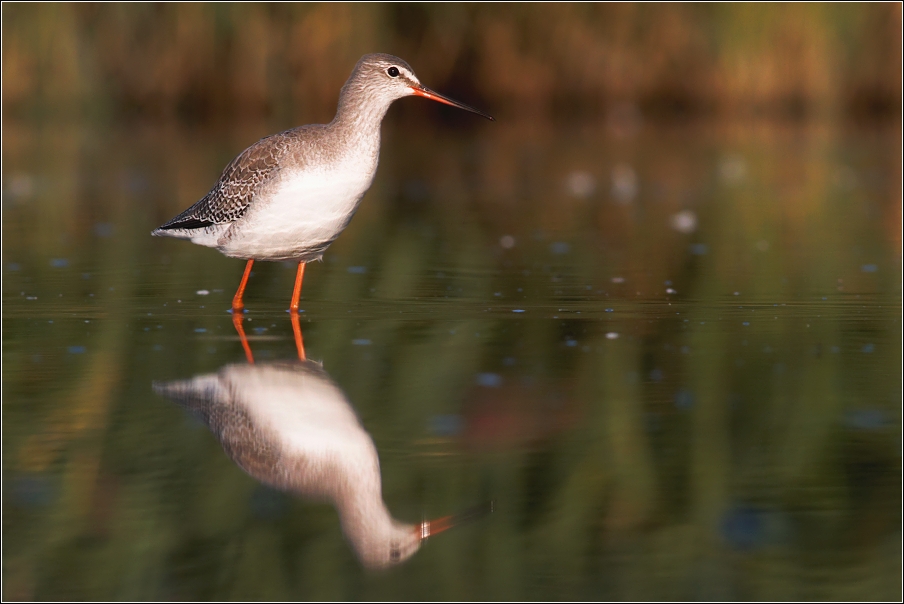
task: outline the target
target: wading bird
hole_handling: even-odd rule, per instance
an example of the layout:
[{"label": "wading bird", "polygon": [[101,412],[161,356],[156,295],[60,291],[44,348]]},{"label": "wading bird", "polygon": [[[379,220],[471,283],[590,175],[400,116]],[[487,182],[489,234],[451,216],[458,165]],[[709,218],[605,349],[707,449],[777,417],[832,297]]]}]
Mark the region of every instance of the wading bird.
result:
[{"label": "wading bird", "polygon": [[245,271],[232,303],[233,313],[244,309],[242,298],[254,260],[298,261],[298,268],[289,311],[297,312],[305,266],[308,262],[321,259],[325,250],[347,226],[372,182],[378,165],[381,122],[390,105],[397,99],[415,95],[463,109],[493,120],[489,115],[439,94],[423,86],[405,61],[388,54],[367,54],[360,59],[341,91],[336,116],[329,124],[306,125],[261,139],[237,156],[226,168],[210,192],[188,209],[153,231],[152,235],[188,239],[197,244],[215,248],[227,256],[247,260]]},{"label": "wading bird", "polygon": [[342,391],[316,362],[292,360],[257,364],[230,364],[212,374],[200,375],[188,380],[154,383],[155,392],[173,400],[194,413],[210,428],[229,457],[247,473],[264,484],[309,498],[329,501],[337,509],[343,531],[364,566],[370,568],[383,568],[405,561],[418,550],[424,540],[457,524],[492,511],[492,502],[457,515],[414,524],[401,523],[392,517],[382,498],[381,476],[377,450]]}]

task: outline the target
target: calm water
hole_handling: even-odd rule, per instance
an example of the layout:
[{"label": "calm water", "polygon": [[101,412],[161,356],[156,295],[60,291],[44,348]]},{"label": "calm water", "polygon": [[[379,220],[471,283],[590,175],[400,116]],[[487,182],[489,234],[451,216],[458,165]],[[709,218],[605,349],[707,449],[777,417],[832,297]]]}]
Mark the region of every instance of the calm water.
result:
[{"label": "calm water", "polygon": [[[227,308],[244,265],[187,242],[150,238],[149,231],[202,196],[234,154],[285,123],[199,131],[170,126],[3,125],[3,596],[8,599],[897,599],[901,597],[901,210],[900,129],[853,131],[827,126],[661,126],[609,123],[582,127],[459,121],[460,129],[408,123],[396,108],[387,122],[379,176],[349,228],[305,277],[300,325],[308,358],[322,363],[322,377],[356,413],[380,457],[383,501],[397,520],[413,524],[495,499],[496,512],[431,538],[408,560],[382,572],[364,568],[333,506],[267,488],[237,466],[202,421],[153,389],[151,384],[227,372],[246,361]],[[258,262],[246,294],[246,328],[257,366],[297,358],[287,309],[295,267]]]}]

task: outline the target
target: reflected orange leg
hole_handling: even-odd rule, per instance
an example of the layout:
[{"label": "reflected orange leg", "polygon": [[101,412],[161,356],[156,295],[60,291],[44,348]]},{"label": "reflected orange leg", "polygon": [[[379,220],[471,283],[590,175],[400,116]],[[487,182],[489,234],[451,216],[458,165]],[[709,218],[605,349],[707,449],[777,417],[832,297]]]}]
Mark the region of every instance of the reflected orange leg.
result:
[{"label": "reflected orange leg", "polygon": [[290,315],[296,346],[299,358],[302,361],[306,361],[306,356],[302,336],[299,320],[299,314],[296,312],[291,312]]},{"label": "reflected orange leg", "polygon": [[246,358],[249,364],[254,364],[254,361],[251,349],[245,333],[243,327],[244,314],[240,312],[234,312],[232,318],[234,326],[239,335],[242,346],[245,352]]},{"label": "reflected orange leg", "polygon": [[306,262],[299,262],[293,293],[290,306],[290,312],[297,313],[299,306],[299,301]]},{"label": "reflected orange leg", "polygon": [[232,308],[234,312],[234,315],[243,310],[244,306],[242,300],[243,294],[251,272],[254,261],[253,259],[249,259],[246,264],[246,267],[241,282],[232,302]]}]

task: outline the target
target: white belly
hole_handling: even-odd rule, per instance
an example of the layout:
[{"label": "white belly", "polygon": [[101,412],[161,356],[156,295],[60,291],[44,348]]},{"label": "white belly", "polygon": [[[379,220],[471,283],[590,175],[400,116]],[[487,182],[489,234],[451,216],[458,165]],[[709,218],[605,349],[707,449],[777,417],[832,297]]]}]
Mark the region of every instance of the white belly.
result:
[{"label": "white belly", "polygon": [[346,166],[342,169],[316,172],[308,170],[285,176],[268,185],[266,191],[252,203],[245,215],[230,228],[220,240],[218,248],[228,256],[272,260],[284,260],[295,259],[305,261],[319,259],[325,249],[345,229],[358,207],[360,200],[371,184],[376,166]]},{"label": "white belly", "polygon": [[339,389],[328,380],[301,372],[293,372],[265,367],[258,369],[248,366],[239,366],[232,373],[236,377],[231,386],[238,395],[237,400],[245,409],[255,425],[261,428],[279,443],[282,450],[296,454],[321,453],[354,444],[356,448],[371,440],[361,426],[356,415]]}]

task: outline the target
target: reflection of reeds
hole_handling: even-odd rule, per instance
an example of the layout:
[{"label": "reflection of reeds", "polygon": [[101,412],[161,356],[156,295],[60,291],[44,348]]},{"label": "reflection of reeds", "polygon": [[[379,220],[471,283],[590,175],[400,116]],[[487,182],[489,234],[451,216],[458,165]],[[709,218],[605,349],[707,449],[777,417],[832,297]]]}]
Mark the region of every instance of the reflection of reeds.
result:
[{"label": "reflection of reeds", "polygon": [[[227,460],[213,440],[151,394],[150,382],[240,359],[238,343],[195,338],[191,320],[226,335],[232,327],[224,311],[241,264],[183,242],[152,240],[148,230],[204,193],[224,162],[267,127],[248,123],[215,139],[208,131],[138,126],[126,131],[8,124],[4,134],[4,263],[19,263],[20,272],[4,271],[4,413],[6,549],[5,595],[41,599],[282,597],[504,599],[749,597],[894,598],[899,584],[899,332],[887,329],[900,309],[880,310],[855,299],[898,292],[900,226],[882,223],[900,203],[899,136],[781,126],[643,130],[627,139],[605,127],[562,133],[541,120],[527,125],[500,122],[484,134],[443,132],[442,150],[428,129],[410,137],[390,122],[381,173],[353,223],[308,276],[305,342],[347,392],[380,449],[386,500],[404,518],[453,510],[492,494],[501,510],[486,523],[448,532],[391,577],[360,577],[331,509],[271,500]],[[278,324],[269,333],[290,333],[283,312],[291,270],[262,262],[250,291],[248,326]],[[475,421],[494,415],[500,441],[519,426],[543,424],[493,451],[473,453],[463,446]],[[62,485],[63,495],[32,509],[17,501],[22,477]],[[419,455],[431,417],[459,415],[462,433],[431,441],[429,455]],[[227,289],[203,311],[171,308],[199,287]],[[636,174],[637,196],[628,203],[613,196],[615,167]],[[84,367],[65,361],[65,347],[87,336],[82,314],[93,323]],[[564,185],[571,170],[583,170],[596,185],[577,197]],[[674,231],[669,217],[692,208],[699,223],[693,234]],[[473,375],[488,370],[508,381],[498,389],[474,385]],[[851,428],[849,413],[878,413],[879,424]],[[485,309],[518,304],[530,309],[522,316]],[[510,382],[535,393],[520,407]],[[733,523],[763,531],[752,536],[727,533]],[[572,246],[565,255],[552,254],[550,245],[563,241]],[[665,279],[679,291],[665,307]],[[90,422],[79,426],[67,419],[83,410]],[[112,223],[112,236],[98,236],[97,223]],[[518,241],[509,251],[498,244],[504,233]],[[49,260],[68,257],[70,268],[50,268]],[[563,306],[585,312],[550,319]],[[563,400],[550,405],[539,382]],[[706,255],[687,251],[697,242],[709,245]],[[260,341],[255,352],[273,351],[278,344]],[[118,363],[117,381],[100,369]],[[55,322],[44,329],[32,321],[36,315]],[[867,261],[881,264],[877,273],[860,270]],[[348,274],[348,265],[367,266],[365,274]],[[799,313],[772,304],[800,302]],[[352,338],[367,338],[371,346],[351,346]]]},{"label": "reflection of reeds", "polygon": [[313,120],[330,118],[338,91],[358,57],[366,52],[389,51],[408,59],[431,86],[483,99],[498,110],[538,113],[601,112],[615,103],[630,101],[654,112],[800,115],[841,111],[859,115],[897,115],[901,105],[901,8],[899,4],[839,5],[526,5],[522,6],[420,5],[99,5],[55,4],[3,6],[3,100],[5,112],[116,110],[154,115],[181,114],[200,119],[275,113]]}]

